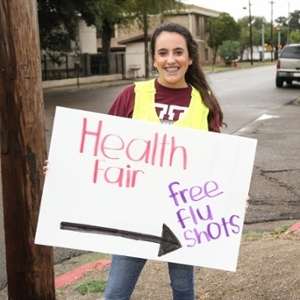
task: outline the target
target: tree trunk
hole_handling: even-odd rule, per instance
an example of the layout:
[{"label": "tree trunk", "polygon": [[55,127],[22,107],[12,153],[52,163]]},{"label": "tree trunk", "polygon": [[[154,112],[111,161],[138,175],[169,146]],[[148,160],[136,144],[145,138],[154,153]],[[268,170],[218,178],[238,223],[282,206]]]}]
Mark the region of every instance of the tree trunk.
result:
[{"label": "tree trunk", "polygon": [[43,183],[42,167],[46,158],[46,146],[44,112],[41,72],[41,60],[40,53],[36,1],[30,0],[0,0],[0,103],[1,123],[1,163],[6,257],[8,288],[8,299],[36,300],[40,299],[55,300],[53,260],[53,252],[51,247],[38,246],[34,244]]},{"label": "tree trunk", "polygon": [[216,63],[216,61],[218,49],[217,48],[213,48],[213,62],[212,62],[214,66]]},{"label": "tree trunk", "polygon": [[145,62],[145,78],[148,79],[149,77],[149,58],[148,41],[148,22],[147,13],[145,9],[143,17],[144,40],[144,44]]},{"label": "tree trunk", "polygon": [[111,25],[107,19],[105,19],[103,20],[102,29],[102,66],[103,74],[105,75],[110,74],[110,48],[111,42],[112,30]]}]

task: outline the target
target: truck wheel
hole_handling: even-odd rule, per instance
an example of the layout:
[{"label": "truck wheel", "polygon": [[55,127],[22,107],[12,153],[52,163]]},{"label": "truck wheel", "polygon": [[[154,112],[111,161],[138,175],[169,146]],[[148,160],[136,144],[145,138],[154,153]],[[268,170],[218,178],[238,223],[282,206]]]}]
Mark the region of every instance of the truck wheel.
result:
[{"label": "truck wheel", "polygon": [[276,77],[276,87],[280,88],[283,87],[283,79],[282,79],[278,77]]},{"label": "truck wheel", "polygon": [[290,79],[286,80],[286,82],[289,86],[290,85],[292,84],[292,81],[293,80]]}]

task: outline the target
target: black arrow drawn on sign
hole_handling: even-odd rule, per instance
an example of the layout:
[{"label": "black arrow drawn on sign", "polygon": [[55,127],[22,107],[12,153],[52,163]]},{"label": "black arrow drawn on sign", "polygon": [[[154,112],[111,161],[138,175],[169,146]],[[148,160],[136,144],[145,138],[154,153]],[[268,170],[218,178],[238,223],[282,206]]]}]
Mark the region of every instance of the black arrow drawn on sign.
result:
[{"label": "black arrow drawn on sign", "polygon": [[117,236],[129,239],[138,240],[156,243],[160,244],[158,255],[159,257],[174,251],[182,247],[181,243],[175,235],[170,229],[167,225],[163,224],[162,229],[162,233],[161,237],[152,235],[129,231],[110,228],[91,225],[66,222],[60,222],[60,229],[63,230],[77,231],[81,232],[101,234],[106,235]]}]

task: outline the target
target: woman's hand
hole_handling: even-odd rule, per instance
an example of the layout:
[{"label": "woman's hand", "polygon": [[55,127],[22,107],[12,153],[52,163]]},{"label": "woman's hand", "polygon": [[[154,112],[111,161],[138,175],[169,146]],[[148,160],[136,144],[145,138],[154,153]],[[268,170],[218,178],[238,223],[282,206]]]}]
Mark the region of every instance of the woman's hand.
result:
[{"label": "woman's hand", "polygon": [[249,195],[248,195],[246,199],[246,204],[245,211],[247,214],[247,210],[250,204],[249,202],[251,199]]},{"label": "woman's hand", "polygon": [[43,168],[43,173],[45,176],[48,170],[48,165],[49,161],[47,160],[45,160],[45,166]]}]

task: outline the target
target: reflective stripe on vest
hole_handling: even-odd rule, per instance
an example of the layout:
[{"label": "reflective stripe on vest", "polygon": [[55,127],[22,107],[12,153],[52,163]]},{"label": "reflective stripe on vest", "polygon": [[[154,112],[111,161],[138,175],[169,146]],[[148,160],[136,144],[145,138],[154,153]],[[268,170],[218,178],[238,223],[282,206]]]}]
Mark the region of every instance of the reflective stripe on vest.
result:
[{"label": "reflective stripe on vest", "polygon": [[[132,119],[143,120],[158,123],[160,123],[159,117],[157,115],[155,107],[155,79],[147,81],[141,82],[135,82],[135,101]],[[201,96],[198,90],[192,86],[191,99],[190,104],[187,110],[180,119],[173,123],[174,126],[178,126],[196,129],[199,129],[208,131],[208,123],[207,118],[209,110],[205,105],[202,100]]]}]

